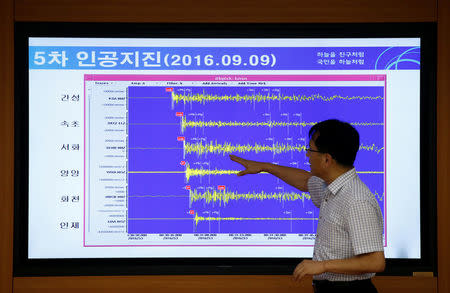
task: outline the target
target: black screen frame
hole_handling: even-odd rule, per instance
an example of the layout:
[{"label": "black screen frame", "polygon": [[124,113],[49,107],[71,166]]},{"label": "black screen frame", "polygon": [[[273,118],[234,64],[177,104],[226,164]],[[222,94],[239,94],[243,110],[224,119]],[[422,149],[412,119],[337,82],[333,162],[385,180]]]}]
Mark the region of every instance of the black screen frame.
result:
[{"label": "black screen frame", "polygon": [[421,259],[386,259],[386,271],[377,275],[409,275],[418,271],[429,271],[437,275],[436,246],[437,231],[436,224],[436,79],[437,23],[375,23],[353,24],[348,23],[332,24],[239,24],[180,23],[174,24],[150,23],[49,23],[15,22],[15,52],[14,155],[14,261],[13,276],[64,276],[99,275],[180,275],[254,274],[269,275],[282,275],[291,274],[294,268],[303,259],[285,258],[128,258],[124,259],[112,258],[78,259],[28,259],[28,108],[28,37],[50,37],[161,38],[177,37],[188,38],[318,38],[329,37],[334,38],[421,37],[421,87],[420,91],[421,119],[420,157],[421,237]]}]

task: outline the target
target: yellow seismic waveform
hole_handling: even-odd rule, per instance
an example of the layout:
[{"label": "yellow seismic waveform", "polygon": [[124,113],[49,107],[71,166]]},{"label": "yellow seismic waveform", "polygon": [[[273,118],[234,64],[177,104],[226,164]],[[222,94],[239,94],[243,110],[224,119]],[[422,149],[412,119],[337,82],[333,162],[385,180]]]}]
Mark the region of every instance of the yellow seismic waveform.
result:
[{"label": "yellow seismic waveform", "polygon": [[176,103],[183,101],[184,103],[191,102],[202,103],[218,101],[221,102],[257,102],[280,101],[306,102],[319,100],[327,102],[336,100],[349,101],[364,101],[383,100],[383,96],[345,96],[337,95],[327,96],[323,96],[319,94],[309,95],[294,95],[290,96],[286,95],[283,96],[279,95],[263,95],[259,94],[255,95],[218,95],[202,94],[188,95],[173,93],[172,96],[172,100]]},{"label": "yellow seismic waveform", "polygon": [[375,191],[374,194],[374,195],[379,201],[383,201],[384,199],[384,193],[380,194],[379,193]]},{"label": "yellow seismic waveform", "polygon": [[200,216],[196,213],[194,218],[196,225],[201,221],[299,221],[314,220],[318,220],[318,218],[288,218],[266,217],[257,218],[237,217],[204,217]]},{"label": "yellow seismic waveform", "polygon": [[294,151],[298,151],[298,152],[306,150],[306,146],[298,145],[292,145],[276,143],[272,145],[264,145],[256,143],[254,145],[248,144],[244,145],[238,144],[232,145],[234,144],[227,143],[221,144],[211,140],[209,144],[203,144],[202,142],[193,144],[186,142],[184,146],[186,154],[196,153],[199,155],[211,153],[214,154],[223,154],[253,152],[257,153],[264,152],[272,152],[278,154],[286,152]]},{"label": "yellow seismic waveform", "polygon": [[377,153],[378,154],[385,148],[383,147],[379,147],[374,144],[370,145],[365,145],[361,144],[359,150],[373,151]]},{"label": "yellow seismic waveform", "polygon": [[[182,132],[184,132],[186,128],[191,127],[191,128],[198,127],[271,127],[303,127],[312,126],[318,123],[316,122],[294,122],[272,121],[261,122],[249,121],[250,122],[241,121],[188,121],[183,115],[181,125]],[[359,126],[381,126],[385,123],[370,122],[354,122],[350,125]]]},{"label": "yellow seismic waveform", "polygon": [[[212,169],[191,169],[189,164],[187,162],[186,164],[186,168],[185,172],[186,182],[189,182],[190,177],[197,176],[219,175],[231,175],[239,173],[242,170],[234,170]],[[382,171],[357,171],[358,174],[384,174],[384,172]],[[128,172],[131,173],[147,173],[145,172]],[[262,173],[266,173],[267,175],[267,172],[260,172]]]},{"label": "yellow seismic waveform", "polygon": [[384,123],[368,122],[354,122],[350,123],[351,125],[356,126],[383,126],[384,124]]},{"label": "yellow seismic waveform", "polygon": [[[193,143],[186,142],[184,146],[184,150],[186,154],[190,154],[195,153],[199,155],[208,154],[220,154],[224,155],[233,153],[237,153],[256,152],[254,153],[271,152],[277,154],[285,153],[293,151],[297,152],[306,151],[306,146],[302,145],[292,145],[280,143],[276,143],[271,145],[264,145],[256,143],[252,145],[250,144],[232,144],[226,142],[222,144],[215,141],[210,141],[209,144],[203,144],[203,142]],[[370,145],[366,145],[360,144],[360,150],[372,151],[378,154],[385,148],[379,147],[374,144]]]},{"label": "yellow seismic waveform", "polygon": [[226,205],[232,200],[236,201],[239,200],[245,200],[249,201],[254,200],[276,200],[280,202],[287,201],[291,201],[302,200],[306,199],[310,200],[310,196],[309,193],[282,192],[278,193],[265,193],[264,191],[257,193],[258,192],[245,193],[229,192],[207,191],[200,194],[197,190],[193,190],[190,194],[190,203],[197,201],[204,200],[208,203],[217,203]]},{"label": "yellow seismic waveform", "polygon": [[241,171],[236,170],[232,170],[206,169],[191,169],[188,163],[186,163],[186,169],[185,173],[186,181],[188,182],[190,177],[194,176],[198,176],[217,175],[230,175],[239,173]]},{"label": "yellow seismic waveform", "polygon": [[296,127],[301,126],[305,127],[308,126],[312,126],[318,122],[288,122],[276,121],[258,122],[230,121],[187,121],[183,115],[182,122],[182,132],[188,127],[286,127],[291,126]]}]

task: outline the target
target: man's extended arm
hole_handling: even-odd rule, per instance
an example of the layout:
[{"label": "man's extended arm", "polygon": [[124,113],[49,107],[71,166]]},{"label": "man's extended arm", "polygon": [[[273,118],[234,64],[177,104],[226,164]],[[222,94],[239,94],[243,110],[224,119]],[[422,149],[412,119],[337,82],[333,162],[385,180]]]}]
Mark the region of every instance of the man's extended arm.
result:
[{"label": "man's extended arm", "polygon": [[279,178],[288,184],[293,186],[302,191],[308,192],[308,179],[312,176],[310,172],[300,169],[282,166],[277,165],[269,163],[248,160],[238,157],[234,155],[230,155],[230,159],[242,165],[247,169],[238,173],[238,176],[249,174],[254,174],[262,172],[266,172],[271,174]]},{"label": "man's extended arm", "polygon": [[385,259],[383,251],[378,251],[359,255],[346,259],[341,259],[321,261],[303,260],[296,268],[293,275],[295,280],[298,281],[307,275],[314,275],[321,274],[326,272],[344,274],[358,274],[382,272],[385,267]]}]

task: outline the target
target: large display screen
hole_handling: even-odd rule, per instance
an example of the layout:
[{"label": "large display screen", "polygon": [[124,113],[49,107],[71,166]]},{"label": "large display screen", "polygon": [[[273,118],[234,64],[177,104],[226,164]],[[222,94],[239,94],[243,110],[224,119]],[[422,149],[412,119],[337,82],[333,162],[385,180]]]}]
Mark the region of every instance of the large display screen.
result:
[{"label": "large display screen", "polygon": [[355,163],[357,174],[376,197],[383,215],[385,253],[387,258],[421,259],[420,178],[421,38],[80,38],[30,37],[28,41],[29,84],[28,253],[28,259],[107,258],[305,258],[312,256],[319,211],[312,203],[309,193],[300,191],[267,173],[237,177],[243,167],[229,159],[230,153],[248,159],[309,170],[307,154],[309,129],[317,122],[333,118],[351,123],[360,133],[360,147]]}]

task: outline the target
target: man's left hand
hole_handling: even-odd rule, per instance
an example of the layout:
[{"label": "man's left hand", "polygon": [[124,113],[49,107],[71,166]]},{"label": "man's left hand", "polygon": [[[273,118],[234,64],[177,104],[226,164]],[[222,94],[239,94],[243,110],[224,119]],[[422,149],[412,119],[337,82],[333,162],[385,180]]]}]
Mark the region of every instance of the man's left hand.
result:
[{"label": "man's left hand", "polygon": [[309,275],[314,275],[321,274],[325,272],[325,263],[320,261],[304,260],[295,268],[293,275],[295,281],[300,281],[304,276]]}]

